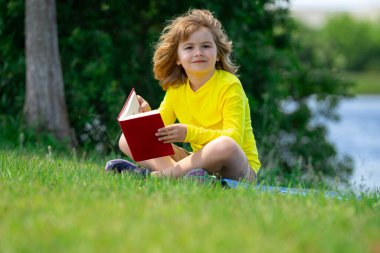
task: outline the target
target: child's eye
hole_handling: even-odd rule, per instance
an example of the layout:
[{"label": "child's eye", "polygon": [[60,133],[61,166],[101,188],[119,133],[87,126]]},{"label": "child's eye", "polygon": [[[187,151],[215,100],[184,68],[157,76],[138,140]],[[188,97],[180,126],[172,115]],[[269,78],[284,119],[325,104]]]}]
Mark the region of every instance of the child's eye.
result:
[{"label": "child's eye", "polygon": [[208,45],[203,45],[203,48],[210,48],[212,46]]},{"label": "child's eye", "polygon": [[189,46],[184,48],[186,50],[190,50],[194,47]]}]

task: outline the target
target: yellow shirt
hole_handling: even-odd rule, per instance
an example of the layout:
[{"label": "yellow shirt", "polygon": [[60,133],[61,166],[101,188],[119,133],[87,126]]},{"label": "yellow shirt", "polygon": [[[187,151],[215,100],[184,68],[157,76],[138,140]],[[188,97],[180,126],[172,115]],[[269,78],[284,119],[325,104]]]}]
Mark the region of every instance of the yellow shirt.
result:
[{"label": "yellow shirt", "polygon": [[193,151],[197,151],[209,142],[221,136],[228,136],[235,140],[245,153],[251,166],[257,173],[261,165],[258,157],[258,153],[251,123],[249,103],[239,79],[231,73],[221,70],[216,70],[212,77],[200,88],[194,92],[191,88],[189,82],[176,86],[169,87],[159,109],[165,125],[173,124],[178,119],[179,122],[187,125],[187,133],[185,141],[190,143]]}]

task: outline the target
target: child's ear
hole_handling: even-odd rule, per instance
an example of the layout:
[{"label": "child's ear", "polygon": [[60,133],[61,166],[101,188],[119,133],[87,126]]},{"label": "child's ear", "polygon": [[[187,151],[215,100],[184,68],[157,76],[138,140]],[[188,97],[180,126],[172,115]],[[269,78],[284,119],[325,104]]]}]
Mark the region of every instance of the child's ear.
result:
[{"label": "child's ear", "polygon": [[181,63],[179,59],[177,59],[176,62],[177,65],[181,65]]}]

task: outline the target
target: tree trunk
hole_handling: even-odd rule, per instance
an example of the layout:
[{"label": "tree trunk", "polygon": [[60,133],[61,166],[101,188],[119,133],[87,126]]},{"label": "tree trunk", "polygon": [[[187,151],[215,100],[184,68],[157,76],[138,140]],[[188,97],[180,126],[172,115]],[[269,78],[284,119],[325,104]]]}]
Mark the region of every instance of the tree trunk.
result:
[{"label": "tree trunk", "polygon": [[58,40],[56,18],[56,11],[55,0],[26,0],[26,15],[25,22],[26,44],[26,97],[24,107],[24,115],[27,125],[42,131],[46,131],[53,134],[60,140],[68,140],[71,145],[76,145],[76,140],[74,132],[70,129],[64,93],[64,87],[58,45]]}]

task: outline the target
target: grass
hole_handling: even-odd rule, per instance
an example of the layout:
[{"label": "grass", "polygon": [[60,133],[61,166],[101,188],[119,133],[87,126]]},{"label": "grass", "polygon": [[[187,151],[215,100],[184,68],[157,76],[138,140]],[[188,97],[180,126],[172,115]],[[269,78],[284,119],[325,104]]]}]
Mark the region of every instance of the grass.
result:
[{"label": "grass", "polygon": [[352,92],[353,94],[362,95],[371,95],[380,94],[380,72],[371,71],[366,71],[368,72],[351,72],[346,74],[346,75],[348,79],[353,81],[355,84],[352,88]]},{"label": "grass", "polygon": [[378,193],[363,196],[360,200],[348,195],[346,200],[326,198],[322,194],[299,196],[260,192],[252,188],[248,189],[226,190],[217,185],[199,184],[183,180],[141,179],[126,175],[116,175],[106,174],[102,170],[105,160],[97,162],[59,156],[52,154],[34,154],[23,151],[0,149],[0,252],[198,252],[373,252],[380,252],[379,236],[380,228],[380,199]]}]

